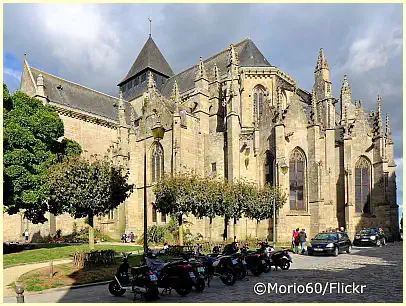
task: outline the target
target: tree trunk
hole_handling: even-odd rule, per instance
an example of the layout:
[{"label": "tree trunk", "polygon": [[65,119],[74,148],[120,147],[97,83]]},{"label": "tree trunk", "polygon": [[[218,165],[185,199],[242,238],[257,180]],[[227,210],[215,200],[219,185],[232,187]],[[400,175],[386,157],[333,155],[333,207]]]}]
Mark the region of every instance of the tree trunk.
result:
[{"label": "tree trunk", "polygon": [[94,218],[93,214],[89,214],[88,218],[89,224],[89,245],[90,249],[94,250],[94,227],[93,229],[94,223],[93,225]]},{"label": "tree trunk", "polygon": [[233,240],[235,243],[236,239],[236,226],[237,220],[234,216],[233,230],[233,234],[234,236]]},{"label": "tree trunk", "polygon": [[183,246],[183,219],[182,215],[178,217],[179,229],[179,245]]},{"label": "tree trunk", "polygon": [[209,228],[209,242],[213,241],[212,240],[212,231],[213,223],[213,219],[214,218],[210,217]]},{"label": "tree trunk", "polygon": [[259,220],[257,220],[256,227],[256,239],[258,239],[258,234]]},{"label": "tree trunk", "polygon": [[223,236],[223,240],[226,241],[228,237],[228,217],[225,217],[224,220],[224,229]]}]

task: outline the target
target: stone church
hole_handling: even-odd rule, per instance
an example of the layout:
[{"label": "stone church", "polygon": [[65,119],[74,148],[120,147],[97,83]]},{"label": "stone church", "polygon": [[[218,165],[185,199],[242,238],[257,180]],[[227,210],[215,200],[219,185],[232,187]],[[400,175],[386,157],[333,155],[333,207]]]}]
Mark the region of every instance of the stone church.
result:
[{"label": "stone church", "polygon": [[[367,111],[359,101],[353,99],[349,80],[344,76],[339,97],[333,97],[330,70],[324,51],[320,49],[315,65],[313,89],[309,90],[299,88],[293,78],[267,60],[251,39],[245,39],[207,58],[196,59],[196,65],[178,73],[174,72],[150,35],[129,71],[119,83],[119,97],[114,97],[32,67],[24,60],[20,90],[56,107],[65,127],[65,137],[78,141],[89,159],[108,156],[128,169],[131,183],[136,185],[134,192],[128,200],[108,215],[95,219],[96,227],[114,237],[133,231],[140,237],[143,231],[144,173],[146,177],[148,225],[167,223],[169,216],[161,215],[155,208],[152,186],[165,173],[193,170],[202,175],[213,176],[230,180],[244,178],[260,185],[268,183],[278,186],[287,196],[287,201],[276,216],[276,237],[278,242],[290,242],[292,229],[305,227],[310,237],[326,229],[344,226],[352,239],[355,232],[363,227],[382,227],[393,237],[399,230],[395,175],[394,148],[388,115],[382,115],[383,99],[378,95],[375,111]],[[72,233],[73,223],[80,224],[84,220],[74,220],[69,216],[48,216],[49,221],[43,225],[34,225],[22,219],[21,215],[4,215],[4,240],[18,239],[26,228],[41,235],[53,235],[58,228],[64,233]],[[273,220],[262,221],[257,234],[255,222],[243,218],[228,224],[228,237],[246,238],[253,237],[273,239]],[[220,241],[223,237],[224,219],[215,217],[211,228],[208,220],[188,216],[188,228],[193,235]],[[162,139],[152,137],[152,129],[161,125],[165,132]],[[144,168],[144,153],[147,161]]]}]

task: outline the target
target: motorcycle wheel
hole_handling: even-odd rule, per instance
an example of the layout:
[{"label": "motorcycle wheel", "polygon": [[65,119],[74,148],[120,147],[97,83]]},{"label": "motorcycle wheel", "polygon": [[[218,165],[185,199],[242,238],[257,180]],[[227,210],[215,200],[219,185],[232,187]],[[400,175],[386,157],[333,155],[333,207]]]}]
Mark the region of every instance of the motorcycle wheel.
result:
[{"label": "motorcycle wheel", "polygon": [[230,270],[228,270],[224,272],[220,277],[221,280],[225,285],[230,286],[234,285],[235,281],[236,283],[237,278],[236,274]]},{"label": "motorcycle wheel", "polygon": [[110,293],[115,296],[123,296],[126,291],[126,289],[122,289],[116,280],[112,280],[114,281],[110,282],[108,288]]},{"label": "motorcycle wheel", "polygon": [[285,259],[284,261],[283,259],[281,266],[280,266],[282,270],[288,270],[290,267],[290,263],[289,261]]},{"label": "motorcycle wheel", "polygon": [[268,273],[271,269],[271,267],[269,263],[265,263],[263,266],[263,272]]},{"label": "motorcycle wheel", "polygon": [[205,280],[200,278],[197,281],[197,282],[195,286],[196,291],[199,292],[203,292],[205,288]]},{"label": "motorcycle wheel", "polygon": [[237,276],[237,279],[240,280],[244,279],[246,276],[246,271],[242,265],[241,265],[236,272]]},{"label": "motorcycle wheel", "polygon": [[154,284],[150,283],[152,284],[147,285],[146,288],[146,292],[144,296],[147,301],[154,300],[158,299],[159,297],[159,292],[158,287]]},{"label": "motorcycle wheel", "polygon": [[175,288],[175,290],[179,295],[184,296],[188,295],[192,290],[192,285],[188,282],[184,281],[180,281],[182,282]]}]

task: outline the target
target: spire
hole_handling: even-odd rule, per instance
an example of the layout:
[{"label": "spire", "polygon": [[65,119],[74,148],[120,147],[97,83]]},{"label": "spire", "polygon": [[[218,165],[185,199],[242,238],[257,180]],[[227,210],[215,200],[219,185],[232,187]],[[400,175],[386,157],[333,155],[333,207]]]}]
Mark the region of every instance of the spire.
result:
[{"label": "spire", "polygon": [[229,50],[230,50],[229,55],[229,65],[238,65],[238,58],[233,44],[231,44]]},{"label": "spire", "polygon": [[341,89],[341,97],[343,97],[343,95],[349,95],[350,98],[351,96],[351,90],[347,77],[347,75],[344,75],[344,77]]},{"label": "spire", "polygon": [[388,144],[389,143],[393,143],[393,141],[391,135],[391,131],[389,118],[389,114],[387,112],[386,114],[386,125],[385,136]]},{"label": "spire", "polygon": [[152,29],[151,31],[152,27],[152,18],[150,17],[148,17],[149,25],[149,37],[151,37],[152,33]]},{"label": "spire", "polygon": [[170,66],[155,43],[151,36],[149,37],[129,71],[122,81],[117,85],[120,86],[130,79],[148,69],[152,69],[157,72],[168,78],[174,75],[174,74]]},{"label": "spire", "polygon": [[326,59],[323,48],[321,48],[319,52],[319,54],[315,71],[322,70],[320,69],[325,69],[329,70],[329,66]]},{"label": "spire", "polygon": [[153,74],[150,70],[148,74],[148,86],[149,90],[151,88],[155,89],[156,88],[156,84],[154,79]]},{"label": "spire", "polygon": [[202,79],[207,79],[206,71],[204,63],[202,59],[202,57],[200,57],[199,63],[197,67],[196,80]]},{"label": "spire", "polygon": [[382,137],[383,133],[383,129],[382,114],[382,97],[379,95],[378,94],[377,103],[376,122],[376,136],[381,137]]},{"label": "spire", "polygon": [[214,81],[219,82],[220,82],[220,78],[219,71],[217,64],[218,63],[215,63],[213,69],[213,71]]},{"label": "spire", "polygon": [[180,97],[179,88],[177,82],[177,80],[175,80],[172,91],[172,98],[175,103],[179,103],[180,101]]}]

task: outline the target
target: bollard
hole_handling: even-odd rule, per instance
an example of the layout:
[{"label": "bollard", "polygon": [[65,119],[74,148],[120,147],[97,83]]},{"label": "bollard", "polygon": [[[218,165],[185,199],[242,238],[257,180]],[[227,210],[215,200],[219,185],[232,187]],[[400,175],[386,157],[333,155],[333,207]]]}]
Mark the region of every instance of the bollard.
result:
[{"label": "bollard", "polygon": [[17,295],[16,294],[17,303],[24,303],[24,285],[20,283],[16,284],[16,286],[15,291]]}]

